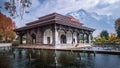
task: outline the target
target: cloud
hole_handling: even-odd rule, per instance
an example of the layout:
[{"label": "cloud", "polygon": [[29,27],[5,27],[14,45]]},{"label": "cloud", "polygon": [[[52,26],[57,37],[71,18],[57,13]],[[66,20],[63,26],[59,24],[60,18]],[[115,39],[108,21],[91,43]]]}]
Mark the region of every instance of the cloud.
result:
[{"label": "cloud", "polygon": [[[86,0],[88,1],[84,0],[68,0],[70,1],[66,0],[43,0],[45,1],[41,0],[31,0],[32,2],[32,6],[28,9],[26,9],[30,11],[30,13],[24,15],[23,19],[21,19],[23,20],[19,19],[19,17],[16,19],[15,20],[17,24],[18,27],[20,27],[26,24],[27,23],[37,19],[38,17],[46,15],[50,13],[56,12],[64,15],[70,12],[75,11],[81,9],[87,10],[87,11],[91,12],[95,12],[99,14],[100,15],[107,15],[112,17],[116,19],[119,17],[120,17],[120,5],[119,7],[120,3],[120,0]],[[108,23],[110,24],[109,21]],[[98,32],[100,31],[99,29]]]},{"label": "cloud", "polygon": [[99,1],[97,0],[96,1],[90,0],[86,1],[82,0],[68,0],[70,1],[66,0],[46,0],[43,2],[42,3],[38,0],[32,0],[32,5],[30,9],[27,9],[31,12],[29,14],[25,14],[23,18],[25,19],[21,20],[17,19],[15,20],[17,23],[18,27],[24,26],[23,25],[23,24],[19,25],[18,22],[19,24],[22,20],[22,24],[23,22],[24,24],[28,22],[35,20],[35,18],[45,15],[50,13],[57,12],[63,14],[65,14],[69,12],[77,10],[82,8],[87,9],[88,9],[95,6]]},{"label": "cloud", "polygon": [[47,13],[56,12],[60,13],[65,14],[69,12],[83,8],[86,9],[88,9],[95,6],[98,2],[98,0],[92,1],[94,0],[86,0],[88,1],[80,0],[68,0],[70,1],[66,0],[53,0],[55,1],[51,0],[45,0],[47,1],[43,3],[43,4],[38,7],[40,8],[35,11],[37,11],[36,15],[39,15],[37,14],[39,11],[40,16],[42,13],[42,15]]},{"label": "cloud", "polygon": [[116,20],[119,16],[120,17],[119,15],[120,15],[119,11],[120,13],[120,8],[119,3],[120,5],[120,0],[101,0],[98,4],[91,9],[90,10],[91,12],[95,12],[102,15],[110,15],[114,17]]}]

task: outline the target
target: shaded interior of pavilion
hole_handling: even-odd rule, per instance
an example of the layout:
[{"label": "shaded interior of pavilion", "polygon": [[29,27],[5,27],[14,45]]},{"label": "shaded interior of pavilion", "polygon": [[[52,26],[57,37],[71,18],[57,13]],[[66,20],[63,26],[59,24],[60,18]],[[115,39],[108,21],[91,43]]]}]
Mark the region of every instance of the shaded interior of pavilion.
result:
[{"label": "shaded interior of pavilion", "polygon": [[[82,44],[90,44],[91,42],[92,35],[91,34],[83,33],[79,33],[74,31],[68,30],[67,31],[60,29],[62,30],[58,30],[54,32],[53,31],[50,29],[46,29],[46,30],[42,32],[42,38],[43,36],[42,41],[42,43],[37,43],[37,38],[36,40],[37,36],[37,33],[34,32],[29,35],[30,38],[29,39],[31,40],[31,44],[38,45],[53,45],[54,42],[55,42],[55,45],[74,45],[79,43]],[[28,38],[27,37],[27,33],[23,33],[23,34],[19,36],[20,44],[29,44],[27,42]],[[55,41],[54,41],[53,34],[54,33],[55,33]]]}]

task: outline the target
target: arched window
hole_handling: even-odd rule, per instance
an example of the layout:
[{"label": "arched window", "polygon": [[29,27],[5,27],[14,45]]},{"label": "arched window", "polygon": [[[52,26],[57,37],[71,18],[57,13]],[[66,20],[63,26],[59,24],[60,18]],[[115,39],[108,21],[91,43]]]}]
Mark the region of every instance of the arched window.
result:
[{"label": "arched window", "polygon": [[36,44],[36,35],[34,34],[31,35],[32,40],[32,44]]},{"label": "arched window", "polygon": [[60,38],[61,43],[66,43],[66,37],[63,33]]}]

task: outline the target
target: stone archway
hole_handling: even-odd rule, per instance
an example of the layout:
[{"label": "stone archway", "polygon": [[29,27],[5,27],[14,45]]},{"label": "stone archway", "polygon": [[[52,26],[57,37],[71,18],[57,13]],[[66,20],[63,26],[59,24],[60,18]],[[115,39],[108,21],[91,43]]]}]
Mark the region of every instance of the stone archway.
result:
[{"label": "stone archway", "polygon": [[79,39],[79,43],[83,43],[84,41],[84,36],[81,32],[81,35],[80,33],[78,37]]},{"label": "stone archway", "polygon": [[74,32],[73,35],[73,41],[72,39],[73,44],[77,43],[77,32]]},{"label": "stone archway", "polygon": [[67,39],[67,44],[72,44],[72,32],[71,31],[67,31],[66,35]]},{"label": "stone archway", "polygon": [[43,42],[45,44],[52,44],[52,39],[53,41],[52,36],[52,30],[51,29],[47,29],[44,31]]},{"label": "stone archway", "polygon": [[[64,30],[58,30],[58,42],[59,44],[63,44],[63,41],[64,41],[65,44],[66,42],[66,34]],[[63,38],[64,36],[65,38],[65,40],[63,40]]]},{"label": "stone archway", "polygon": [[20,33],[18,37],[20,41],[19,43],[22,44],[26,44],[26,33],[21,33],[21,35]]},{"label": "stone archway", "polygon": [[26,44],[26,40],[27,42],[26,38],[26,34],[23,34],[22,37],[22,44]]},{"label": "stone archway", "polygon": [[66,42],[66,35],[62,34],[60,38],[60,42],[63,44],[67,43]]},{"label": "stone archway", "polygon": [[32,44],[36,44],[36,35],[33,33],[31,36],[32,40]]},{"label": "stone archway", "polygon": [[84,34],[84,43],[87,43],[87,34]]}]

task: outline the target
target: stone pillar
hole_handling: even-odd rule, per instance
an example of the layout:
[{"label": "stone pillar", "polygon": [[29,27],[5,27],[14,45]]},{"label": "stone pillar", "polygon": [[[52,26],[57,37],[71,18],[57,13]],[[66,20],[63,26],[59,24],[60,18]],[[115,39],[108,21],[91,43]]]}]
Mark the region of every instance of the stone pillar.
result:
[{"label": "stone pillar", "polygon": [[77,33],[77,43],[79,43],[79,33]]},{"label": "stone pillar", "polygon": [[37,32],[36,37],[36,44],[39,44],[39,32]]},{"label": "stone pillar", "polygon": [[22,44],[22,35],[19,35],[19,43]]},{"label": "stone pillar", "polygon": [[91,37],[92,35],[90,33],[89,38],[89,44],[91,44]]},{"label": "stone pillar", "polygon": [[73,36],[74,32],[72,32],[72,45],[73,43]]},{"label": "stone pillar", "polygon": [[39,37],[39,43],[42,44],[43,44],[43,32],[40,28],[39,35],[40,39]]},{"label": "stone pillar", "polygon": [[83,33],[83,43],[85,43],[85,42],[84,39],[85,41],[84,35]]},{"label": "stone pillar", "polygon": [[29,37],[28,32],[27,30],[26,39],[26,44],[29,44]]},{"label": "stone pillar", "polygon": [[40,44],[40,39],[39,41],[40,37],[40,32],[38,27],[36,37],[36,44]]},{"label": "stone pillar", "polygon": [[32,43],[30,34],[27,30],[26,38],[26,42],[27,44],[31,44]]},{"label": "stone pillar", "polygon": [[66,39],[64,44],[67,44],[67,31],[65,29],[65,33]]},{"label": "stone pillar", "polygon": [[52,32],[52,36],[53,40],[52,41],[52,45],[56,46],[55,45],[55,29],[53,27]]},{"label": "stone pillar", "polygon": [[79,32],[78,37],[78,42],[81,43],[81,34]]},{"label": "stone pillar", "polygon": [[84,34],[84,43],[87,43],[87,34]]},{"label": "stone pillar", "polygon": [[40,44],[40,45],[44,43],[42,43],[43,41],[43,35],[42,37],[43,32],[42,29],[38,28],[37,30],[36,37],[36,44]]},{"label": "stone pillar", "polygon": [[42,31],[39,27],[37,30],[36,39],[36,44],[37,44],[41,45],[42,43],[43,38],[42,40],[43,37],[42,36]]},{"label": "stone pillar", "polygon": [[55,44],[56,46],[59,42],[59,37],[58,32],[56,28],[56,25],[55,27]]},{"label": "stone pillar", "polygon": [[85,35],[87,36],[86,39],[88,44],[89,42],[89,34]]}]

